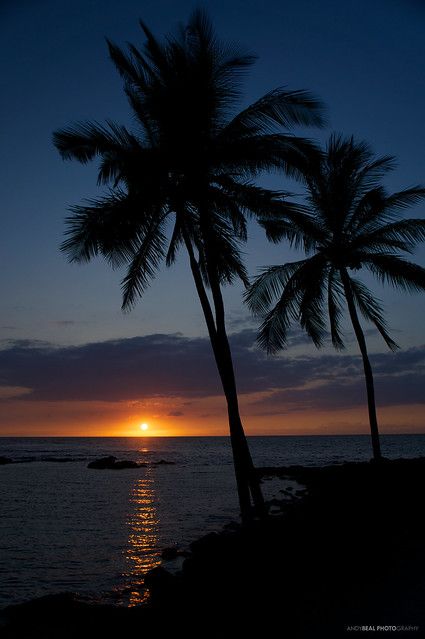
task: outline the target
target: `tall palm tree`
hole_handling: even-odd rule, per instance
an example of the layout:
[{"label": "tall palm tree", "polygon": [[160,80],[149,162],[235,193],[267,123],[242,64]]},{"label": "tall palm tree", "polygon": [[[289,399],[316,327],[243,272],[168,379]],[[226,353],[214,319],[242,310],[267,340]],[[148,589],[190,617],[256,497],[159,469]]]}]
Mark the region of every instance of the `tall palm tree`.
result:
[{"label": "tall palm tree", "polygon": [[192,14],[186,27],[163,42],[158,41],[144,23],[140,23],[146,40],[140,49],[131,44],[126,52],[108,41],[109,53],[124,82],[125,91],[135,118],[134,132],[111,122],[77,124],[54,133],[54,143],[64,159],[75,159],[83,163],[100,157],[98,184],[109,185],[108,193],[86,205],[74,207],[68,220],[67,238],[62,247],[72,261],[85,262],[100,254],[114,267],[128,267],[122,283],[124,309],[130,308],[150,283],[162,261],[171,266],[180,247],[186,249],[197,293],[202,307],[227,406],[236,477],[242,517],[250,518],[252,499],[258,513],[263,510],[263,500],[240,417],[233,363],[226,330],[222,286],[239,278],[247,284],[247,274],[241,258],[240,246],[247,238],[247,217],[265,214],[276,206],[297,209],[295,205],[282,202],[282,195],[259,187],[252,180],[263,171],[274,169],[298,172],[291,160],[308,149],[310,143],[287,132],[292,125],[322,125],[322,105],[306,92],[275,89],[241,111],[235,112],[242,95],[239,86],[242,73],[254,62],[253,56],[243,53],[234,45],[223,44],[218,40],[206,15],[200,10]]},{"label": "tall palm tree", "polygon": [[408,292],[425,290],[425,269],[405,259],[402,253],[412,253],[417,243],[425,239],[425,219],[400,219],[402,211],[425,197],[425,189],[419,185],[389,195],[380,183],[382,177],[394,167],[394,157],[383,157],[375,159],[368,144],[332,135],[324,153],[311,151],[302,168],[308,195],[304,211],[295,211],[283,217],[273,216],[263,221],[269,239],[277,243],[286,237],[297,247],[303,247],[307,255],[306,259],[268,268],[258,276],[246,295],[246,300],[252,311],[263,317],[258,339],[260,344],[270,352],[274,352],[286,346],[288,329],[293,322],[299,322],[318,348],[326,336],[329,321],[332,342],[336,349],[344,348],[340,324],[345,300],[362,358],[366,383],[368,408],[374,459],[381,458],[373,376],[364,334],[359,318],[359,313],[376,327],[390,349],[399,348],[389,335],[380,303],[366,286],[352,274],[364,268],[373,274],[380,282]]}]

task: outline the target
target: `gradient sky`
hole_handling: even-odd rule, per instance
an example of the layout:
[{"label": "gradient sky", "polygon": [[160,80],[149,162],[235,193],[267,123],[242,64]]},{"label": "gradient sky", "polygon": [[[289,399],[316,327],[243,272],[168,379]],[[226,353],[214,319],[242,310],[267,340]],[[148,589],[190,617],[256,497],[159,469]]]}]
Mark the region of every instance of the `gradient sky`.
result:
[{"label": "gradient sky", "polygon": [[[5,0],[0,4],[1,57],[0,62],[1,251],[0,382],[0,435],[26,434],[41,435],[136,435],[141,422],[149,422],[151,434],[226,434],[225,409],[202,318],[184,255],[171,271],[164,268],[132,313],[120,312],[120,272],[113,272],[100,260],[86,266],[70,266],[59,252],[67,207],[97,193],[95,164],[87,166],[62,161],[51,143],[52,131],[76,121],[109,118],[130,125],[131,119],[118,76],[106,53],[105,35],[120,45],[142,41],[137,19],[141,17],[158,36],[166,33],[188,17],[195,4],[189,1]],[[220,0],[204,2],[221,38],[235,40],[260,57],[246,80],[246,104],[278,85],[313,90],[328,106],[329,129],[323,133],[307,132],[322,141],[333,130],[368,140],[377,154],[395,154],[399,166],[385,182],[391,191],[425,182],[425,42],[425,7],[419,0],[299,0],[296,4],[280,1]],[[368,432],[361,366],[347,325],[347,351],[340,356],[327,347],[318,353],[299,331],[294,331],[290,348],[279,357],[269,358],[254,348],[255,326],[241,302],[241,287],[226,290],[229,330],[232,334],[243,414],[247,433],[307,433]],[[407,296],[374,287],[385,304],[393,334],[403,349],[396,355],[388,353],[373,331],[367,331],[376,377],[379,414],[384,432],[424,432],[424,326],[425,296]],[[294,256],[285,246],[269,246],[261,231],[252,225],[246,251],[248,270],[253,276],[261,265],[286,262]],[[300,193],[301,187],[278,179],[270,183]],[[423,217],[425,206],[414,209],[408,215]],[[425,266],[425,246],[415,258]]]}]

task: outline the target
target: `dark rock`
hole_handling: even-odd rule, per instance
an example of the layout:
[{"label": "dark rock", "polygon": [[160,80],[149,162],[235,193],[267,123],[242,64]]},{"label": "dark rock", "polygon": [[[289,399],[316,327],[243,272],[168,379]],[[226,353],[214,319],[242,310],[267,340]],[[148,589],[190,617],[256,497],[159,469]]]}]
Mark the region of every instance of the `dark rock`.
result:
[{"label": "dark rock", "polygon": [[4,457],[0,456],[0,465],[4,465],[13,463],[13,460],[7,457]]},{"label": "dark rock", "polygon": [[163,549],[161,553],[161,557],[166,561],[169,561],[174,560],[179,557],[187,557],[191,554],[187,551],[183,551],[174,546],[175,547],[168,547]]},{"label": "dark rock", "polygon": [[[139,637],[141,626],[146,630],[146,636],[154,635],[153,622],[148,610],[136,607],[129,609],[120,606],[96,603],[72,593],[59,593],[54,595],[49,595],[20,604],[8,606],[0,611],[0,639],[73,639],[87,637],[106,639],[114,638],[122,636],[125,628],[125,636]],[[155,624],[156,636],[158,636],[157,623]]]},{"label": "dark rock", "polygon": [[94,461],[89,463],[87,467],[93,469],[131,469],[144,467],[148,464],[144,463],[138,463],[134,461],[130,460],[126,460],[116,461],[116,457],[112,456],[108,456]]},{"label": "dark rock", "polygon": [[116,457],[112,456],[107,456],[109,457],[104,457],[93,461],[88,464],[87,468],[98,469],[110,469],[115,467]]},{"label": "dark rock", "polygon": [[174,547],[167,547],[162,550],[161,555],[162,559],[167,560],[172,560],[176,559],[179,555],[179,551],[178,548]]},{"label": "dark rock", "polygon": [[161,459],[161,460],[154,462],[153,461],[153,465],[175,465],[175,462],[171,461],[166,461],[168,460]]},{"label": "dark rock", "polygon": [[160,600],[162,602],[173,599],[176,588],[176,578],[168,571],[161,566],[157,566],[146,574],[144,578],[145,585],[149,589],[151,596],[153,602]]},{"label": "dark rock", "polygon": [[208,554],[212,552],[214,553],[218,551],[219,548],[222,543],[222,536],[215,532],[212,532],[198,539],[190,544],[191,551],[194,553],[203,553]]},{"label": "dark rock", "polygon": [[113,468],[116,469],[137,468],[141,467],[140,466],[137,462],[129,460],[121,460],[123,461],[118,461],[114,463]]}]

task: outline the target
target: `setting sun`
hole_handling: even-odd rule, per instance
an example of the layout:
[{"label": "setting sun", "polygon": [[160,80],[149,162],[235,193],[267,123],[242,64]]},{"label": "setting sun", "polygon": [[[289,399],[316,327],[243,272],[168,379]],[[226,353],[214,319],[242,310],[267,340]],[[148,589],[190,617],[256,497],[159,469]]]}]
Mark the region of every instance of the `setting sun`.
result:
[{"label": "setting sun", "polygon": [[147,431],[149,427],[147,423],[143,423],[140,425],[140,429],[143,431]]}]

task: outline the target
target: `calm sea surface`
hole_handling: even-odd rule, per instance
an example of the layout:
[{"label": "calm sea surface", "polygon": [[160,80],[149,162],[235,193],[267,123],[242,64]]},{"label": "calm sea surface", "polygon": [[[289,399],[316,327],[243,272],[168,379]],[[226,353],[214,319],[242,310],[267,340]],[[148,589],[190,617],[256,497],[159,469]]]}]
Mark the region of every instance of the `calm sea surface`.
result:
[{"label": "calm sea surface", "polygon": [[[0,455],[23,463],[0,466],[0,607],[42,595],[70,591],[92,598],[124,605],[135,604],[144,601],[143,576],[147,570],[161,563],[161,549],[175,545],[183,549],[193,540],[238,518],[238,508],[229,439],[206,438],[0,438]],[[370,439],[366,436],[345,436],[295,437],[254,437],[248,438],[256,466],[298,464],[315,465],[370,458]],[[389,457],[425,456],[425,435],[382,436],[383,454]],[[88,461],[105,455],[151,463],[146,468],[110,471],[87,469]],[[279,494],[281,480],[263,482],[266,499]],[[159,460],[173,461],[175,465],[154,465]]]}]

